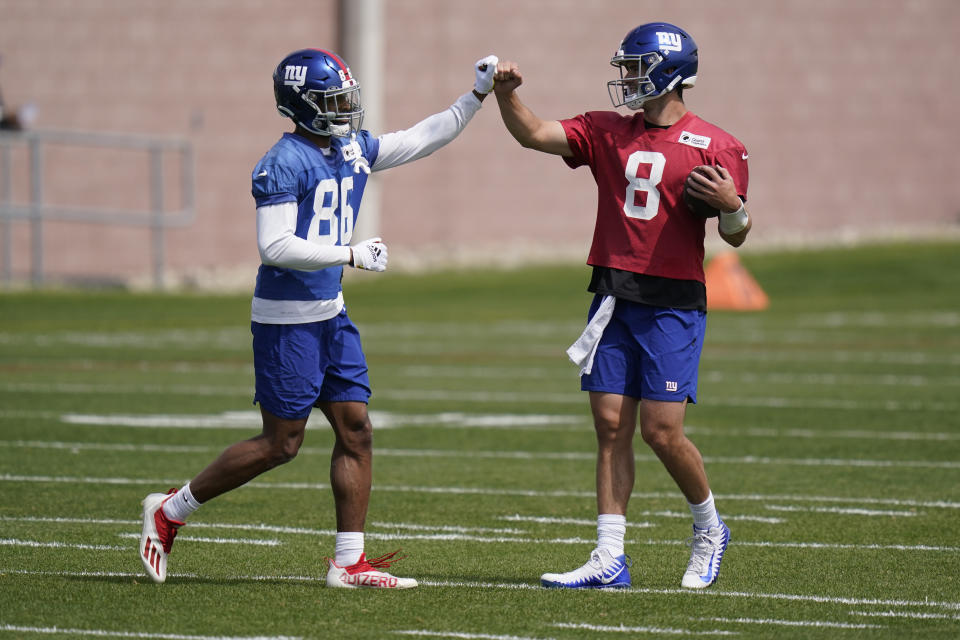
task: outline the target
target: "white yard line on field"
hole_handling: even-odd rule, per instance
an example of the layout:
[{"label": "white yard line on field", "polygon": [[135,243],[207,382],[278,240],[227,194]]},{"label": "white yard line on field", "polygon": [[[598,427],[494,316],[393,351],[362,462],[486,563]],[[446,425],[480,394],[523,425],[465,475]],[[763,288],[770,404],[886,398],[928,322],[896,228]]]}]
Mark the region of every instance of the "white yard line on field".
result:
[{"label": "white yard line on field", "polygon": [[[944,501],[929,501],[888,498],[778,494],[723,494],[723,500],[758,501],[767,503],[786,502],[815,502],[844,503],[952,509],[960,509],[960,502]],[[466,495],[472,495],[595,499],[595,491],[565,491],[561,490],[547,491],[527,489],[504,489],[496,488],[386,485],[375,485],[374,490],[384,492]],[[176,486],[183,479],[85,477],[81,476],[54,476],[24,475],[4,473],[0,475],[0,482],[104,484],[146,486]],[[320,490],[329,491],[331,485],[323,483],[260,482],[254,481],[247,484],[243,488],[258,489]],[[633,500],[658,499],[682,500],[681,494],[674,492],[637,492],[632,495]]]},{"label": "white yard line on field", "polygon": [[[702,403],[716,406],[780,409],[811,409],[851,411],[878,410],[891,412],[896,411],[945,412],[955,413],[960,411],[960,403],[954,402],[912,400],[908,401],[887,400],[879,401],[861,401],[821,397],[815,398],[711,396],[707,398],[701,395]],[[583,405],[585,401],[581,392],[558,393],[529,391],[516,392],[488,391],[440,390],[435,389],[425,390],[408,389],[400,390],[382,388],[377,390],[377,397],[397,402],[426,402],[455,401],[459,403],[519,404],[542,403]]]},{"label": "white yard line on field", "polygon": [[[561,524],[591,526],[596,526],[597,522],[596,519],[561,517],[524,516],[517,514],[506,516],[501,516],[497,519],[508,521],[517,522],[531,522],[541,524]],[[632,528],[648,528],[657,526],[653,523],[638,521],[627,522],[627,527]],[[687,514],[686,518],[690,518],[690,514]]]},{"label": "white yard line on field", "polygon": [[954,614],[944,614],[913,612],[888,610],[875,612],[861,611],[849,611],[847,615],[856,616],[892,618],[917,619],[937,619],[960,620],[960,615]]},{"label": "white yard line on field", "polygon": [[[409,414],[381,411],[370,411],[370,417],[376,429],[402,427],[435,427],[475,429],[515,429],[579,430],[592,428],[587,417],[562,414],[493,414],[453,412],[444,412],[424,414]],[[262,422],[258,411],[230,411],[219,414],[180,415],[162,414],[147,415],[99,414],[63,414],[61,420],[70,424],[93,426],[115,426],[171,428],[259,428]],[[687,432],[705,435],[786,438],[815,439],[836,439],[944,441],[960,440],[960,432],[929,432],[846,429],[833,429],[715,428],[692,425],[686,428]],[[41,411],[44,418],[56,415]],[[18,411],[16,417],[29,417]]]},{"label": "white yard line on field", "polygon": [[[800,542],[783,541],[779,542],[763,541],[746,541],[734,539],[730,544],[737,546],[772,548],[787,548],[837,550],[845,550],[924,551],[938,553],[960,553],[960,546],[913,545],[893,544],[880,544],[876,543],[866,544],[837,543]],[[686,545],[686,541],[657,540],[650,539],[637,541],[641,544],[654,545]]]},{"label": "white yard line on field", "polygon": [[[793,466],[908,468],[960,469],[960,461],[893,460],[845,459],[815,458],[784,458],[761,456],[714,456],[704,455],[703,459],[705,463],[714,464]],[[382,456],[437,458],[477,458],[531,460],[571,460],[594,461],[597,457],[595,452],[497,451],[451,450],[406,449],[377,449],[375,453]],[[661,463],[658,458],[651,454],[635,454],[635,461],[643,463]]]},{"label": "white yard line on field", "polygon": [[30,441],[16,440],[12,441],[0,440],[0,447],[9,448],[63,450],[75,453],[82,451],[109,451],[132,452],[169,453],[175,454],[192,453],[208,453],[214,450],[222,450],[222,447],[183,445],[164,445],[142,444],[114,443],[81,442],[45,441]]},{"label": "white yard line on field", "polygon": [[587,623],[554,623],[550,626],[562,629],[573,630],[581,630],[605,633],[626,633],[649,634],[677,636],[722,635],[738,635],[737,632],[725,630],[696,630],[651,626],[599,625]]},{"label": "white yard line on field", "polygon": [[[699,376],[701,382],[734,382],[754,384],[849,386],[886,386],[909,387],[938,386],[960,386],[960,376],[911,375],[896,373],[872,373],[868,374],[823,372],[796,373],[792,372],[758,372],[728,371],[704,367]],[[387,370],[404,378],[449,379],[537,380],[576,381],[577,373],[575,368],[486,366],[416,365],[400,365],[382,364],[377,368],[382,371]],[[141,361],[131,371],[135,373],[170,372],[185,374],[232,374],[240,376],[253,376],[253,364],[236,364],[189,362],[161,362]],[[59,360],[60,369],[74,373],[82,373],[116,367],[114,361],[89,359]],[[46,365],[50,362],[45,359],[18,358],[18,363]]]},{"label": "white yard line on field", "polygon": [[[823,604],[868,605],[900,607],[924,607],[951,610],[960,610],[960,602],[924,600],[900,600],[800,594],[771,593],[711,590],[702,590],[697,592],[707,597],[752,598],[792,602],[810,602]],[[663,589],[639,588],[631,591],[649,594],[667,594],[690,593],[685,589]]]},{"label": "white yard line on field", "polygon": [[[902,600],[861,598],[805,594],[797,594],[708,590],[693,591],[681,588],[661,589],[634,587],[633,588],[611,590],[604,592],[613,595],[619,594],[628,595],[680,595],[688,597],[713,597],[747,599],[772,600],[795,602],[810,602],[822,604],[867,605],[874,606],[933,608],[951,610],[960,610],[960,602],[924,600]],[[467,581],[423,581],[419,584],[441,587],[522,589],[540,589],[540,585],[524,583],[490,583]]]},{"label": "white yard line on field", "polygon": [[881,625],[858,623],[849,623],[808,620],[798,621],[774,619],[740,618],[710,617],[694,618],[694,620],[713,622],[773,626],[808,627],[845,629],[876,629],[887,628]]},{"label": "white yard line on field", "polygon": [[[43,548],[62,548],[103,551],[130,551],[131,547],[127,546],[79,544],[54,541],[41,541],[14,539],[0,539],[0,546]],[[275,540],[211,538],[191,536],[179,536],[178,541],[220,544],[231,544],[261,546],[278,546],[283,543]],[[119,538],[139,539],[140,534],[133,533],[117,534]]]},{"label": "white yard line on field", "polygon": [[[693,591],[681,588],[659,589],[632,587],[634,588],[605,591],[612,596],[619,594],[626,596],[639,595],[678,595],[691,598],[708,597],[787,601],[792,602],[809,602],[821,604],[839,604],[855,606],[910,607],[929,609],[941,609],[949,611],[960,611],[960,602],[952,601],[879,599],[822,595],[708,590]],[[495,582],[418,580],[421,585],[448,588],[522,590],[542,590],[541,585],[531,582],[499,583]],[[61,577],[124,577],[137,578],[142,577],[143,573],[46,571],[4,568],[0,566],[0,573],[7,574]],[[309,576],[269,575],[235,575],[221,577],[228,581],[278,581],[301,582],[325,582],[325,575]],[[168,573],[168,578],[198,578],[196,574]]]},{"label": "white yard line on field", "polygon": [[68,413],[60,416],[61,423],[90,426],[120,426],[134,428],[180,428],[203,429],[260,429],[263,423],[258,411],[229,411],[216,414],[94,414],[76,414]]},{"label": "white yard line on field", "polygon": [[[490,429],[532,430],[579,429],[588,424],[581,416],[532,414],[469,414],[458,412],[444,412],[425,414],[402,414],[378,411],[370,411],[370,417],[377,430],[402,426]],[[256,429],[261,428],[261,417],[258,411],[231,411],[219,414],[181,415],[159,414],[64,414],[59,417],[63,423],[88,426],[120,426],[138,428]],[[312,422],[309,426],[322,424],[322,417],[320,423]]]},{"label": "white yard line on field", "polygon": [[[315,529],[285,526],[274,526],[262,524],[243,524],[190,522],[189,529],[203,528],[240,530],[300,535],[332,536],[336,534],[335,529]],[[370,527],[440,531],[447,533],[495,533],[511,535],[524,535],[530,532],[516,529],[435,525],[423,524],[371,522]],[[26,516],[22,517],[8,516],[0,516],[0,522],[35,522],[71,524],[106,524],[127,526],[141,524],[140,520],[129,520]],[[177,540],[188,539],[181,536]]]},{"label": "white yard line on field", "polygon": [[825,429],[821,430],[789,428],[785,429],[767,428],[715,428],[691,425],[684,428],[689,434],[706,435],[713,435],[726,438],[734,436],[763,437],[767,438],[830,439],[879,440],[914,441],[953,441],[960,440],[960,433],[950,432],[920,432],[845,429]]},{"label": "white yard line on field", "polygon": [[70,543],[55,541],[41,541],[25,540],[10,538],[0,538],[0,546],[43,548],[72,549],[103,551],[128,551],[130,547],[111,545],[98,545],[74,543]]},{"label": "white yard line on field", "polygon": [[[370,411],[370,417],[376,429],[404,427],[409,428],[438,427],[449,428],[565,431],[591,429],[589,418],[584,416],[561,414],[493,414],[453,412],[443,412],[423,414],[409,414],[381,411]],[[58,419],[69,424],[94,427],[107,426],[122,426],[134,428],[235,429],[259,429],[261,425],[260,413],[256,411],[230,411],[214,414],[65,414],[47,411],[17,410],[0,410],[0,419]],[[725,437],[740,436],[775,438],[922,441],[960,441],[960,433],[949,432],[895,431],[833,428],[825,429],[774,428],[754,427],[741,428],[731,427],[717,428],[687,424],[686,431],[691,434]]]},{"label": "white yard line on field", "polygon": [[417,530],[439,531],[457,533],[494,533],[510,535],[526,535],[528,531],[518,529],[502,528],[471,527],[444,525],[439,525],[407,523],[371,522],[370,525],[374,527]]},{"label": "white yard line on field", "polygon": [[160,633],[69,628],[59,627],[44,627],[24,626],[0,623],[0,632],[28,633],[60,635],[71,637],[80,637],[85,636],[166,640],[300,640],[300,637],[288,636],[215,636]]},{"label": "white yard line on field", "polygon": [[[212,538],[182,535],[177,537],[178,542],[188,541],[195,542],[217,544],[229,544],[276,547],[282,544],[280,541],[271,539],[264,539]],[[139,539],[140,534],[134,533],[121,533],[116,536],[129,539]]]},{"label": "white yard line on field", "polygon": [[827,386],[833,389],[840,387],[864,387],[873,388],[884,386],[921,388],[926,387],[960,386],[960,376],[938,376],[934,377],[922,375],[809,373],[788,373],[766,372],[750,373],[710,369],[700,372],[699,382],[758,385],[787,385],[793,387],[800,385],[811,386]]},{"label": "white yard line on field", "polygon": [[[715,464],[826,467],[905,468],[960,469],[960,461],[890,460],[807,458],[782,458],[762,456],[703,456],[704,463]],[[376,455],[390,457],[453,459],[542,460],[593,461],[597,456],[592,452],[497,451],[446,449],[406,449],[380,448],[375,451]],[[219,452],[221,447],[206,447],[174,445],[128,444],[81,442],[0,440],[0,447],[17,448],[59,449],[77,452],[83,450],[122,451],[140,451],[158,453],[192,453]],[[634,455],[637,463],[660,464],[659,459],[653,454]],[[329,455],[329,449],[305,447],[300,450],[300,455]]]},{"label": "white yard line on field", "polygon": [[780,350],[766,346],[751,346],[740,343],[735,350],[721,350],[717,344],[707,345],[704,350],[703,362],[709,365],[712,361],[797,363],[810,362],[818,364],[829,363],[852,363],[878,365],[895,365],[898,370],[901,365],[912,366],[960,366],[960,355],[952,352],[908,351],[840,350],[802,349]]},{"label": "white yard line on field", "polygon": [[770,510],[782,512],[800,512],[831,513],[843,515],[860,515],[872,517],[916,517],[922,513],[912,510],[878,510],[858,508],[822,507],[804,507],[780,505],[766,505],[765,508]]},{"label": "white yard line on field", "polygon": [[540,367],[473,366],[429,365],[381,365],[379,369],[390,369],[397,374],[405,378],[436,378],[440,379],[469,378],[504,380],[518,379],[522,380],[537,379],[576,380],[577,374],[575,368],[565,369]]},{"label": "white yard line on field", "polygon": [[393,634],[421,637],[428,637],[449,638],[465,640],[555,640],[551,638],[542,638],[530,636],[502,635],[498,634],[446,631],[426,630],[398,630],[389,632]]},{"label": "white yard line on field", "polygon": [[[532,522],[544,524],[567,524],[591,526],[596,526],[596,519],[578,518],[568,518],[515,515],[499,516],[500,520],[519,522]],[[770,524],[779,524],[787,521],[781,518],[747,515],[732,515],[724,513],[722,518],[726,521],[755,521]],[[690,512],[653,511],[637,511],[632,515],[651,517],[662,517],[674,519],[683,519],[687,520],[691,518]],[[642,521],[631,521],[626,526],[645,528],[657,526],[653,523]]]},{"label": "white yard line on field", "polygon": [[239,385],[229,386],[219,385],[159,384],[73,383],[7,382],[0,384],[0,392],[21,393],[51,393],[61,395],[73,394],[86,395],[95,394],[99,396],[111,394],[115,395],[144,394],[226,397],[253,395],[253,385]]},{"label": "white yard line on field", "polygon": [[[253,396],[253,385],[226,386],[187,384],[129,384],[8,382],[0,384],[0,392],[16,393],[121,395],[141,394],[222,397]],[[862,401],[821,397],[817,398],[712,396],[700,398],[704,403],[717,406],[781,409],[813,409],[837,411],[861,411],[865,410],[939,412],[960,412],[960,403],[953,402],[917,400],[900,401],[896,400]],[[582,393],[577,391],[563,392],[521,391],[479,391],[431,389],[399,389],[379,388],[376,397],[397,402],[448,402],[504,405],[513,404],[547,403],[565,405],[582,405],[585,401]]]},{"label": "white yard line on field", "polygon": [[[447,531],[443,526],[403,523],[399,525],[375,523],[384,530],[366,532],[366,539],[384,541],[406,541],[415,540],[473,542],[498,544],[513,543],[548,545],[569,544],[595,544],[595,538],[571,537],[556,538],[522,537],[515,535],[480,535],[476,533],[460,533]],[[960,547],[928,545],[880,544],[827,543],[804,541],[753,541],[735,540],[736,546],[748,547],[870,551],[878,550],[947,553],[960,553]],[[336,532],[331,529],[297,529],[259,525],[190,522],[189,529],[212,528],[266,531],[279,530],[296,535],[334,536]],[[54,519],[22,518],[5,516],[0,518],[0,522],[35,522],[39,521],[84,524],[104,523],[116,525],[120,522],[60,518]],[[260,539],[245,540],[182,536],[177,540],[234,544],[270,544],[277,541],[264,541]],[[661,546],[672,546],[685,545],[686,541],[667,539],[627,539],[626,543],[636,545]],[[0,540],[0,544],[27,546],[65,546],[66,543],[11,540]],[[428,533],[407,533],[401,529],[412,529],[426,531]],[[138,538],[137,534],[121,534],[121,537]],[[123,547],[103,547],[104,550],[121,550]]]},{"label": "white yard line on field", "polygon": [[[754,373],[703,368],[699,377],[701,382],[720,383],[773,384],[794,386],[799,385],[868,387],[874,388],[880,386],[913,387],[936,386],[960,386],[960,376],[907,375],[890,373],[858,374],[846,374],[831,372],[794,373],[790,372],[762,372]],[[404,377],[442,380],[471,378],[501,380],[576,380],[577,373],[575,369],[502,367],[482,366],[463,367],[444,365],[408,365],[394,368],[396,374]]]}]

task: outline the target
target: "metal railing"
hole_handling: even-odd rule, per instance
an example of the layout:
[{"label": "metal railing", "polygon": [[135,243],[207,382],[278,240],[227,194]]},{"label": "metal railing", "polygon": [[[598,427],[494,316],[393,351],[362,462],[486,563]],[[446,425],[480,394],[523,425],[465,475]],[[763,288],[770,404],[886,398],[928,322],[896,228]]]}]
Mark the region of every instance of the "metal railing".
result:
[{"label": "metal railing", "polygon": [[[0,133],[0,246],[2,250],[0,276],[4,285],[10,285],[13,268],[13,222],[18,221],[29,224],[31,233],[30,252],[30,281],[35,287],[44,283],[44,224],[48,221],[64,221],[121,226],[141,226],[150,228],[151,236],[153,281],[156,288],[163,288],[165,267],[165,234],[168,229],[188,225],[194,221],[194,173],[192,144],[182,139],[160,138],[124,134],[79,132],[48,130],[30,130]],[[149,210],[142,210],[50,205],[44,202],[44,189],[47,169],[44,160],[47,148],[52,146],[85,147],[141,151],[149,156],[149,176],[144,188],[149,191]],[[176,210],[166,211],[165,195],[168,186],[164,163],[165,156],[172,153],[179,155],[180,207]],[[14,152],[18,147],[26,150],[28,196],[23,203],[14,202],[13,192]]]}]

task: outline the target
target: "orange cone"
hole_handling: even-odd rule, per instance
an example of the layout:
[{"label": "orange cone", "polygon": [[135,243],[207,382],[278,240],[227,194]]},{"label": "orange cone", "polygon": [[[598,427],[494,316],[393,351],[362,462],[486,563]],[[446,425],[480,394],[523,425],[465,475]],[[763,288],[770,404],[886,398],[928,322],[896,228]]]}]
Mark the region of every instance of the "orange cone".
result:
[{"label": "orange cone", "polygon": [[705,269],[708,310],[760,311],[770,306],[768,297],[756,281],[742,265],[736,253],[731,250],[715,255]]}]

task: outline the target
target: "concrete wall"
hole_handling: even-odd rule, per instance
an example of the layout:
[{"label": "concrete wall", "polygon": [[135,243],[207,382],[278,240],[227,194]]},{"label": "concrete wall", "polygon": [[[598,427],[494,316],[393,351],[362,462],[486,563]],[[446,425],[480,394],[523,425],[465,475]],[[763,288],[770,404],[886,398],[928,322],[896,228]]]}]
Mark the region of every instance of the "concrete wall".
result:
[{"label": "concrete wall", "polygon": [[[522,97],[541,117],[560,118],[609,106],[605,84],[615,73],[608,61],[623,35],[636,24],[661,19],[677,23],[693,34],[702,51],[698,85],[686,95],[690,109],[737,135],[751,152],[750,207],[756,222],[749,245],[859,238],[897,232],[944,233],[957,228],[960,209],[955,114],[960,114],[956,65],[960,52],[960,3],[953,0],[743,0],[715,1],[559,0],[384,0],[386,38],[384,131],[403,128],[444,107],[473,85],[472,62],[489,52],[518,61],[525,76]],[[288,51],[307,46],[338,47],[336,1],[228,0],[0,0],[0,85],[8,108],[33,102],[38,110],[32,127],[188,137],[196,151],[196,220],[190,227],[169,233],[166,253],[172,282],[198,280],[249,287],[258,261],[249,183],[251,166],[289,125],[274,110],[270,78],[273,67]],[[396,268],[423,266],[425,257],[510,264],[526,259],[542,259],[554,249],[570,260],[584,260],[592,228],[596,192],[588,170],[569,171],[559,159],[520,148],[504,131],[492,97],[460,139],[426,160],[380,174],[382,231]],[[150,279],[149,234],[145,229],[49,224],[44,239],[47,270],[52,279],[82,275],[117,280]],[[47,200],[101,206],[146,206],[145,167],[134,157],[63,152],[53,158]],[[29,274],[29,227],[15,223],[12,262],[18,278]],[[27,197],[23,170],[15,171],[15,198]]]}]

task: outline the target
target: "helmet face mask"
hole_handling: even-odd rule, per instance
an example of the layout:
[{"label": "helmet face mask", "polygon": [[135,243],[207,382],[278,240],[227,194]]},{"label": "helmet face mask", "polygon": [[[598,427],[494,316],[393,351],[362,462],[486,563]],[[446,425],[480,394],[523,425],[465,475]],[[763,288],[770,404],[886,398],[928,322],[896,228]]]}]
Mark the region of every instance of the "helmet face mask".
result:
[{"label": "helmet face mask", "polygon": [[641,55],[618,55],[611,60],[611,64],[618,67],[620,72],[620,80],[615,80],[608,82],[608,91],[614,106],[627,106],[632,109],[639,109],[647,99],[660,95],[651,77],[651,73],[655,71],[658,66],[663,63],[664,59],[658,52],[648,52]]},{"label": "helmet face mask", "polygon": [[614,107],[625,106],[634,110],[641,109],[646,101],[668,93],[679,86],[690,87],[695,85],[698,62],[697,45],[687,33],[675,26],[667,23],[650,23],[634,28],[623,40],[617,52],[611,60],[611,64],[620,70],[620,79],[607,82],[608,92]]},{"label": "helmet face mask", "polygon": [[314,109],[317,114],[312,123],[313,127],[306,127],[314,133],[339,137],[348,137],[360,129],[364,113],[360,102],[360,88],[358,84],[345,89],[321,91],[322,90],[311,90],[302,94],[302,99]]},{"label": "helmet face mask", "polygon": [[361,127],[364,112],[360,100],[360,85],[352,76],[348,67],[335,53],[317,49],[305,49],[290,54],[278,65],[273,75],[275,97],[278,111],[311,133],[323,136],[348,137],[356,133]]}]

